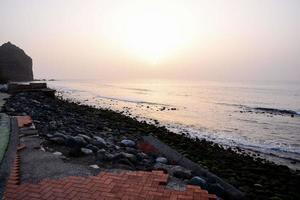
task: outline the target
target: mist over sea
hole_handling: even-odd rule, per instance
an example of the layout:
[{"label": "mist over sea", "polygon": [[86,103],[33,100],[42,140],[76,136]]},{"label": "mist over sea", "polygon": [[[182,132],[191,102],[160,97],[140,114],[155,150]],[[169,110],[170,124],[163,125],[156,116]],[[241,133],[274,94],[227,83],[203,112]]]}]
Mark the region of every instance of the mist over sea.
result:
[{"label": "mist over sea", "polygon": [[299,169],[300,155],[300,83],[266,82],[210,82],[206,81],[198,82],[166,81],[157,80],[116,82],[111,82],[90,80],[48,81],[49,86],[58,90],[64,98],[73,100],[81,103],[114,110],[147,122],[165,126],[176,133],[187,133],[194,137],[204,138],[226,146],[236,146],[255,152],[262,153],[262,156],[275,162]]}]

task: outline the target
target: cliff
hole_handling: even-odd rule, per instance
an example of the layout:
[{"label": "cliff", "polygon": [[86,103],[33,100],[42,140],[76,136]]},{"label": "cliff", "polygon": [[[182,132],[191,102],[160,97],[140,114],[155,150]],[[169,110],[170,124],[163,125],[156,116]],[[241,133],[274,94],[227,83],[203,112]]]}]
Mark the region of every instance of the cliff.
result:
[{"label": "cliff", "polygon": [[10,81],[22,82],[23,81],[32,81],[33,79],[32,62],[32,60],[23,50],[9,42],[8,42],[0,46],[0,83],[6,83]]}]

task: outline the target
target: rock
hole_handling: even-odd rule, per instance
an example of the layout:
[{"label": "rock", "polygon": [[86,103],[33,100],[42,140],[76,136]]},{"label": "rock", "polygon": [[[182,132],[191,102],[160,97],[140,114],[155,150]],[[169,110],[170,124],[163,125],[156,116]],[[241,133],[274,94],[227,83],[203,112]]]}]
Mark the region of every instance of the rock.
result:
[{"label": "rock", "polygon": [[164,157],[158,157],[157,159],[156,157],[156,162],[159,163],[167,164],[168,162],[168,160]]},{"label": "rock", "polygon": [[125,148],[126,152],[133,154],[137,154],[137,150],[135,148],[127,147]]},{"label": "rock", "polygon": [[168,165],[158,162],[152,167],[156,170],[163,170],[165,172],[170,174],[171,173],[171,169],[173,166],[172,165]]},{"label": "rock", "polygon": [[66,146],[68,146],[72,148],[79,148],[83,147],[87,145],[87,143],[83,138],[79,136],[74,136],[76,137],[68,137],[65,141]]},{"label": "rock", "polygon": [[94,139],[96,140],[91,140],[90,143],[100,148],[102,148],[106,147],[107,143],[106,142],[103,138],[96,136],[94,136]]},{"label": "rock", "polygon": [[132,162],[135,163],[137,162],[137,157],[135,155],[128,153],[122,152],[120,153],[122,157],[126,158]]},{"label": "rock", "polygon": [[48,139],[49,141],[59,144],[65,144],[65,139],[61,137],[52,137]]},{"label": "rock", "polygon": [[136,145],[136,143],[135,142],[131,140],[126,139],[121,141],[122,146],[129,147],[135,147]]},{"label": "rock", "polygon": [[94,169],[99,169],[100,167],[99,166],[95,164],[96,165],[92,165],[88,166]]},{"label": "rock", "polygon": [[129,159],[123,158],[119,160],[118,159],[117,163],[125,165],[130,166],[131,169],[135,169],[134,163],[133,165],[132,163]]},{"label": "rock", "polygon": [[106,142],[103,138],[98,136],[94,136],[94,139],[99,142],[103,142],[101,143],[106,144]]},{"label": "rock", "polygon": [[74,157],[78,157],[82,154],[81,150],[82,149],[77,147],[75,148],[71,148],[71,150],[69,152],[69,156]]},{"label": "rock", "polygon": [[10,81],[33,81],[32,60],[23,50],[9,42],[8,42],[0,46],[0,82],[2,83],[6,83]]},{"label": "rock", "polygon": [[189,182],[190,185],[195,185],[199,186],[204,189],[207,189],[208,186],[206,180],[198,176],[194,176]]},{"label": "rock", "polygon": [[103,154],[107,151],[105,149],[101,149],[96,152],[102,154]]},{"label": "rock", "polygon": [[88,142],[91,140],[91,137],[88,136],[83,134],[78,134],[78,136],[82,137],[84,139]]},{"label": "rock", "polygon": [[282,198],[275,196],[271,197],[270,196],[269,200],[282,200]]},{"label": "rock", "polygon": [[187,179],[191,178],[192,175],[191,171],[184,168],[180,166],[175,166],[171,168],[171,173],[172,171],[173,176],[181,179]]},{"label": "rock", "polygon": [[53,154],[57,156],[61,156],[64,155],[60,152],[54,152]]},{"label": "rock", "polygon": [[148,155],[142,152],[138,153],[137,154],[137,158],[140,160],[147,159],[150,157]]},{"label": "rock", "polygon": [[225,192],[225,190],[220,184],[216,183],[214,184],[210,184],[208,187],[209,192],[217,195],[218,196],[224,196]]},{"label": "rock", "polygon": [[106,161],[110,161],[114,160],[114,155],[110,153],[105,151],[104,149],[100,149],[97,153],[96,156],[96,160],[101,162]]},{"label": "rock", "polygon": [[49,124],[49,128],[53,130],[57,129],[57,125],[56,121],[50,121]]},{"label": "rock", "polygon": [[99,150],[99,148],[91,144],[88,144],[85,148],[92,150],[94,152],[98,152]]},{"label": "rock", "polygon": [[53,135],[53,137],[61,137],[65,139],[66,139],[67,137],[69,137],[64,134],[59,132],[55,132]]},{"label": "rock", "polygon": [[89,155],[93,154],[93,151],[90,149],[85,148],[81,148],[81,152],[85,154],[85,155]]},{"label": "rock", "polygon": [[262,188],[264,187],[260,184],[255,184],[253,185],[257,188]]}]

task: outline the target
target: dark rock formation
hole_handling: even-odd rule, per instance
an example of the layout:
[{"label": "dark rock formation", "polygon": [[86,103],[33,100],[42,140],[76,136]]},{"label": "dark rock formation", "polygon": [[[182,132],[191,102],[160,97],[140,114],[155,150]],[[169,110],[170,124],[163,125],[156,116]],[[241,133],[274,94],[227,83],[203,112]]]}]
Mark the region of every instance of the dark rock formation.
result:
[{"label": "dark rock formation", "polygon": [[32,60],[28,55],[27,56],[23,50],[9,42],[8,42],[0,46],[0,83],[6,83],[10,81],[32,81],[33,79],[32,62]]}]

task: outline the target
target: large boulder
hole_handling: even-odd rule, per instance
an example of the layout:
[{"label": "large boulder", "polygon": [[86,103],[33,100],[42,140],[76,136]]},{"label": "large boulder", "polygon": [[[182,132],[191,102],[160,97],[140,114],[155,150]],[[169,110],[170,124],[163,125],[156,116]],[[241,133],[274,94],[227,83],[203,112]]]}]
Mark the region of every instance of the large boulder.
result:
[{"label": "large boulder", "polygon": [[23,50],[9,42],[8,42],[0,46],[0,83],[6,83],[10,81],[14,81],[18,82],[23,81],[33,81],[32,60]]}]

